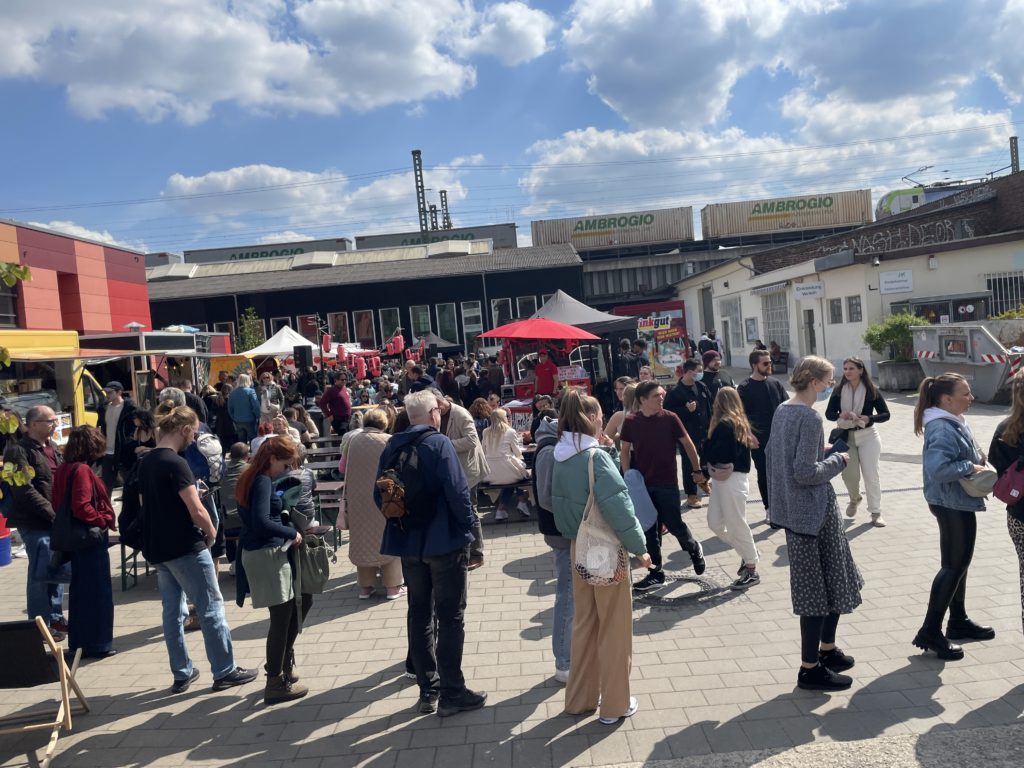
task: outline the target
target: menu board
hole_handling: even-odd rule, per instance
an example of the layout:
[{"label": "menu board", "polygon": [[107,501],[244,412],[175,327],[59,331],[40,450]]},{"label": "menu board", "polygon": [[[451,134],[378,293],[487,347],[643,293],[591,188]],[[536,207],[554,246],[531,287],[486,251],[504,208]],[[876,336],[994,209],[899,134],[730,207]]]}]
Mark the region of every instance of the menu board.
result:
[{"label": "menu board", "polygon": [[58,445],[62,447],[66,445],[73,425],[72,414],[64,412],[55,414],[58,422],[54,433],[52,437],[53,441]]}]

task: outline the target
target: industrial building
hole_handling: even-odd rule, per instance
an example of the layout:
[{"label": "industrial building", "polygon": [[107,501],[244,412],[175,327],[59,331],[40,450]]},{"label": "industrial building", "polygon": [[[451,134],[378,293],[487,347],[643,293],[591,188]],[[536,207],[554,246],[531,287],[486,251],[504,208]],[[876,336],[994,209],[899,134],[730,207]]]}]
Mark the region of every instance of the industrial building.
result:
[{"label": "industrial building", "polygon": [[673,298],[685,301],[687,328],[697,332],[715,327],[726,349],[726,363],[743,367],[754,340],[774,341],[793,358],[811,354],[822,355],[837,363],[850,354],[877,361],[862,339],[867,326],[894,312],[910,311],[933,323],[981,320],[1024,304],[1024,175],[1017,173],[970,187],[938,201],[843,233],[735,257],[704,273],[687,277],[675,285]]},{"label": "industrial building", "polygon": [[0,282],[0,328],[17,328],[37,330],[73,330],[83,333],[122,331],[128,324],[137,323],[148,329],[151,324],[147,292],[144,254],[130,249],[84,239],[14,221],[0,221],[0,261],[30,267],[31,279],[9,287]]},{"label": "industrial building", "polygon": [[250,305],[263,320],[267,336],[288,325],[315,341],[318,321],[335,342],[358,342],[367,347],[378,347],[400,327],[408,341],[432,331],[443,339],[471,350],[478,334],[515,319],[530,317],[558,288],[574,296],[582,292],[582,262],[571,245],[497,249],[490,240],[454,240],[422,245],[366,250],[308,253],[276,258],[207,264],[171,264],[149,269],[149,294],[154,322],[161,326],[183,323],[205,330],[235,333],[237,319]]}]

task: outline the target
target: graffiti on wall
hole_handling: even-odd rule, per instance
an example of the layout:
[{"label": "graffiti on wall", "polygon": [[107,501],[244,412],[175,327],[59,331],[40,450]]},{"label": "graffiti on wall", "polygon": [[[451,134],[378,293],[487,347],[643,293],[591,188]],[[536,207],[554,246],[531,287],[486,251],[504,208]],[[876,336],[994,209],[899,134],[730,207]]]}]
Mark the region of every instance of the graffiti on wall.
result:
[{"label": "graffiti on wall", "polygon": [[907,223],[886,228],[877,232],[848,236],[838,243],[820,246],[816,255],[823,256],[851,249],[858,254],[882,253],[921,246],[941,244],[975,236],[973,224],[970,220],[943,219],[921,224]]}]

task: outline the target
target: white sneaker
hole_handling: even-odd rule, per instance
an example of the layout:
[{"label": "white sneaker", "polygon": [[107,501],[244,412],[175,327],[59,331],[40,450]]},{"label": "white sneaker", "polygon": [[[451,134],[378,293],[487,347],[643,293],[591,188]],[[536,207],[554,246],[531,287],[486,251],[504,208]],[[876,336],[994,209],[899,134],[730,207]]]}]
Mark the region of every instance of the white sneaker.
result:
[{"label": "white sneaker", "polygon": [[507,509],[503,507],[499,507],[495,513],[495,520],[507,520],[509,516]]},{"label": "white sneaker", "polygon": [[520,501],[517,506],[517,509],[523,517],[527,518],[531,518],[531,514],[528,503],[524,501]]},{"label": "white sneaker", "polygon": [[617,723],[621,720],[632,716],[638,709],[638,700],[634,697],[630,697],[629,706],[626,712],[621,717],[613,718],[600,717],[599,722],[604,725],[613,725]]},{"label": "white sneaker", "polygon": [[556,668],[554,676],[555,680],[563,684],[567,684],[569,677],[570,670],[566,669],[567,670],[558,669]]},{"label": "white sneaker", "polygon": [[872,525],[879,528],[884,527],[887,525],[885,521],[882,517],[881,512],[876,514],[872,514],[871,517]]},{"label": "white sneaker", "polygon": [[229,563],[228,571],[229,575],[234,576],[236,575],[236,566],[234,562],[230,562],[232,563]]}]

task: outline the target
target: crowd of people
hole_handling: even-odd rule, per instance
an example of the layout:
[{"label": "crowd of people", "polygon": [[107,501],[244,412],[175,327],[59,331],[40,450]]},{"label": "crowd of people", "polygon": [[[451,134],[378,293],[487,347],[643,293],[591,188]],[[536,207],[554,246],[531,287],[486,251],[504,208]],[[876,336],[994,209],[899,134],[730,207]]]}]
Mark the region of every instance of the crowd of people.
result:
[{"label": "crowd of people", "polygon": [[[713,333],[705,335],[669,390],[653,378],[642,339],[623,345],[619,360],[631,371],[614,382],[616,408],[607,417],[598,400],[573,387],[556,393],[552,365],[542,350],[532,371],[537,390],[529,431],[512,428],[500,394],[506,373],[495,359],[410,362],[392,377],[355,381],[344,369],[326,378],[314,372],[226,376],[197,396],[187,381],[161,390],[154,415],[138,408],[119,381],[108,382],[99,427],[76,426],[62,451],[52,440],[57,416],[45,405],[29,410],[20,434],[5,447],[4,461],[33,469],[32,482],[12,489],[11,518],[28,552],[27,610],[87,658],[115,655],[108,536],[118,526],[110,493],[123,484],[122,500],[140,499],[134,524],[143,555],[156,570],[173,692],[184,692],[200,676],[184,642],[190,614],[203,637],[215,691],[250,683],[258,673],[236,664],[216,564],[226,548],[240,598],[269,611],[264,701],[270,705],[302,698],[294,646],[315,594],[297,575],[296,555],[316,514],[312,499],[314,476],[303,464],[304,451],[327,431],[339,434],[349,558],[356,570],[358,599],[407,600],[408,675],[418,683],[418,711],[445,717],[484,706],[487,694],[470,689],[461,670],[470,572],[486,564],[479,490],[495,492],[495,519],[534,518],[551,551],[556,582],[551,642],[557,680],[566,684],[565,711],[597,714],[610,725],[638,711],[630,689],[633,597],[664,585],[663,535],[672,534],[699,577],[707,567],[703,547],[682,512],[706,507],[708,528],[740,558],[732,590],[747,590],[761,583],[760,557],[748,520],[749,475],[755,470],[766,523],[785,532],[792,608],[799,621],[801,645],[796,681],[800,688],[829,691],[849,689],[855,660],[836,645],[840,618],[859,608],[864,580],[849,546],[832,480],[839,475],[850,495],[844,517],[855,518],[865,497],[871,524],[884,528],[879,471],[882,425],[891,414],[861,359],[844,359],[838,384],[830,361],[810,355],[793,366],[788,389],[772,374],[771,351],[757,348],[749,356],[750,374],[737,385],[726,375]],[[938,525],[941,559],[915,645],[948,661],[964,657],[957,640],[991,640],[996,632],[968,617],[965,586],[984,497],[966,487],[991,464],[998,476],[1024,467],[1024,375],[1013,379],[1011,411],[984,452],[965,418],[973,399],[968,381],[954,373],[924,379],[914,416],[915,433],[923,436],[924,497]],[[577,539],[595,509],[629,561],[609,585],[595,586],[577,557]],[[67,553],[50,547],[49,532],[59,514],[69,514],[93,531],[89,546]],[[1008,529],[1019,556],[1024,608],[1024,504],[1008,506]],[[292,477],[299,501],[289,505],[278,482]],[[70,583],[69,617],[64,618],[63,589]],[[318,407],[325,416],[320,426],[310,414]],[[404,495],[393,495],[397,476]]]}]

